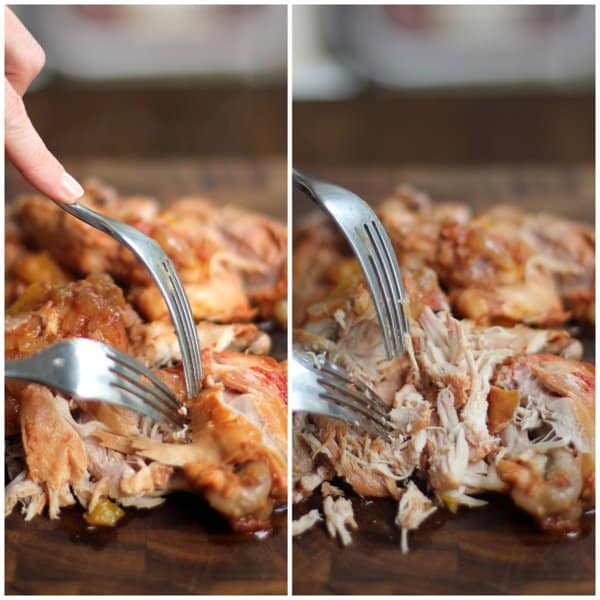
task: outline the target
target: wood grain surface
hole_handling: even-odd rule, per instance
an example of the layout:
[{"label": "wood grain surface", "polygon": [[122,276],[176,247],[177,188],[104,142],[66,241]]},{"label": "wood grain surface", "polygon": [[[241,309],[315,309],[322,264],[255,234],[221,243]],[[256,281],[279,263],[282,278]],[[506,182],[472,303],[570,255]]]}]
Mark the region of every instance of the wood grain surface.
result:
[{"label": "wood grain surface", "polygon": [[[198,496],[177,494],[168,497],[164,505],[149,511],[127,509],[126,519],[117,528],[92,531],[85,527],[79,507],[65,510],[60,520],[51,522],[45,515],[26,524],[17,510],[6,520],[5,539],[5,593],[13,594],[285,594],[287,586],[287,570],[286,511],[275,515],[273,529],[253,535],[232,533],[222,518]],[[120,192],[150,194],[166,201],[182,194],[202,193],[219,201],[245,205],[284,219],[286,214],[286,169],[284,160],[254,162],[234,161],[116,161],[87,159],[67,161],[67,168],[78,178],[97,176],[116,186]],[[30,189],[10,166],[6,173],[7,199]],[[283,359],[286,346],[285,332],[275,334],[276,356]]]},{"label": "wood grain surface", "polygon": [[529,90],[517,86],[510,88],[493,88],[431,89],[394,91],[371,87],[354,97],[337,100],[293,101],[293,154],[295,163],[329,164],[394,166],[408,162],[431,165],[482,165],[507,162],[563,165],[594,161],[595,135],[595,97],[594,88]]},{"label": "wood grain surface", "polygon": [[[507,498],[491,496],[489,506],[479,509],[461,509],[456,516],[439,510],[420,529],[409,536],[410,553],[401,554],[399,532],[393,525],[396,507],[391,499],[367,500],[350,493],[359,527],[350,546],[345,548],[330,539],[322,525],[293,540],[293,594],[593,594],[595,590],[595,547],[594,514],[586,516],[582,535],[569,539],[540,533],[527,515],[515,509]],[[594,171],[586,166],[557,169],[521,166],[468,169],[407,167],[399,169],[371,168],[320,168],[306,164],[297,167],[352,189],[369,202],[377,202],[404,181],[430,192],[433,199],[464,201],[477,208],[500,202],[516,203],[529,211],[550,211],[583,221],[594,222]],[[300,194],[294,193],[294,222],[313,209],[312,203]],[[321,498],[315,496],[293,508],[294,519],[321,504]],[[587,339],[586,358],[593,361],[594,341]]]},{"label": "wood grain surface", "polygon": [[227,158],[236,157],[251,158],[285,156],[287,147],[287,92],[285,82],[266,85],[213,83],[203,86],[201,81],[177,80],[134,82],[79,82],[56,80],[48,87],[28,92],[23,98],[29,114],[43,140],[61,160],[68,156],[105,156],[113,158],[185,157],[194,156]]}]

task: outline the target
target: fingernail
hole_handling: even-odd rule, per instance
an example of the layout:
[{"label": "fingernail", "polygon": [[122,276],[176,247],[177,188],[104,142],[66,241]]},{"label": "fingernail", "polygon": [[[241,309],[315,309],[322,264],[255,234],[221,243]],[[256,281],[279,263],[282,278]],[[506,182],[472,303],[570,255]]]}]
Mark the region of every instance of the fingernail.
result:
[{"label": "fingernail", "polygon": [[64,202],[73,203],[79,198],[84,195],[84,190],[77,180],[65,171],[62,178],[61,187]]}]

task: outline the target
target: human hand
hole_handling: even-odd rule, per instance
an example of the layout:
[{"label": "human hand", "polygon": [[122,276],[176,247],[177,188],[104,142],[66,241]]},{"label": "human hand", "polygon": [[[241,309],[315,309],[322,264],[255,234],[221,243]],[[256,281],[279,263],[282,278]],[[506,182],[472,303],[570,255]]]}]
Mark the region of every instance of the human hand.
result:
[{"label": "human hand", "polygon": [[82,187],[72,176],[68,174],[62,165],[47,148],[29,119],[22,97],[33,80],[37,77],[45,62],[45,52],[11,10],[5,7],[5,149],[7,157],[28,181],[41,192],[54,200],[67,203],[75,202],[84,193]]}]

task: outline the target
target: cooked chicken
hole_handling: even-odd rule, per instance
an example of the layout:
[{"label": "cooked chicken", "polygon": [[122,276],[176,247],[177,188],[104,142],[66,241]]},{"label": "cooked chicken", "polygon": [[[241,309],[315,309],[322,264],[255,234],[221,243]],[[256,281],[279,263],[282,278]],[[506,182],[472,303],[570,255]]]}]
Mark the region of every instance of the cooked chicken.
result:
[{"label": "cooked chicken", "polygon": [[441,229],[445,226],[454,224],[461,225],[467,223],[471,216],[470,211],[465,205],[454,203],[432,203],[429,197],[424,193],[410,186],[403,185],[392,195],[375,208],[392,241],[401,266],[413,269],[434,265],[436,261],[437,247]]},{"label": "cooked chicken", "polygon": [[321,486],[320,492],[324,496],[332,496],[337,497],[344,496],[344,492],[339,488],[333,485],[326,481],[324,481]]},{"label": "cooked chicken", "polygon": [[23,292],[28,285],[35,282],[45,282],[55,284],[64,283],[70,280],[70,276],[61,268],[47,252],[32,252],[24,245],[20,228],[13,221],[7,221],[5,231],[5,306],[12,304]]},{"label": "cooked chicken", "polygon": [[[186,482],[177,482],[178,488],[199,492],[207,498],[211,505],[225,515],[235,529],[255,529],[266,526],[275,505],[285,503],[287,496],[287,431],[286,380],[280,366],[273,358],[227,353],[214,353],[205,352],[202,357],[205,368],[205,387],[198,397],[186,402],[190,419],[190,443],[184,444],[140,437],[131,441],[130,449],[135,454],[181,470]],[[162,379],[182,397],[184,388],[181,371],[166,370]]]},{"label": "cooked chicken", "polygon": [[22,440],[26,458],[28,478],[43,487],[47,495],[50,518],[57,518],[61,504],[61,496],[68,499],[68,503],[73,504],[74,500],[70,495],[69,484],[76,485],[84,475],[88,466],[88,461],[83,443],[74,427],[64,416],[68,411],[67,400],[54,398],[49,389],[33,384],[26,386],[20,395],[20,416]]},{"label": "cooked chicken", "polygon": [[[593,366],[580,362],[583,346],[566,331],[534,328],[515,322],[560,323],[567,319],[555,263],[544,265],[537,248],[519,233],[504,231],[507,217],[486,237],[478,232],[486,220],[472,224],[465,211],[451,205],[441,208],[434,217],[428,199],[414,195],[388,201],[381,209],[398,247],[404,255],[403,279],[410,299],[406,307],[410,325],[406,356],[387,361],[373,306],[356,261],[347,257],[333,235],[326,234],[326,260],[310,272],[310,256],[316,256],[308,231],[303,232],[302,247],[310,249],[305,269],[311,290],[302,296],[315,302],[299,308],[295,343],[314,353],[323,353],[373,388],[388,406],[394,431],[389,442],[337,421],[318,416],[294,418],[294,501],[302,499],[321,483],[324,487],[334,476],[341,477],[361,496],[391,496],[399,501],[398,525],[402,530],[403,548],[407,548],[407,530],[417,527],[436,506],[481,506],[486,503],[476,495],[490,491],[510,494],[517,505],[531,513],[543,529],[576,530],[583,507],[593,502]],[[449,309],[457,310],[457,293],[486,292],[496,301],[507,290],[520,292],[493,314],[489,306],[474,320],[454,318]],[[450,285],[449,303],[432,268],[440,271]],[[418,239],[420,225],[432,223],[423,240]],[[425,494],[411,482],[416,477],[426,483]],[[449,247],[444,246],[451,232],[462,232]],[[533,288],[527,293],[522,279],[527,277]],[[490,320],[513,326],[488,325]],[[545,298],[536,301],[535,295],[548,292]],[[443,267],[440,256],[448,250]],[[411,213],[397,216],[395,209]],[[332,498],[325,494],[330,510]],[[525,393],[538,400],[526,400]]]},{"label": "cooked chicken", "polygon": [[[375,208],[390,236],[400,265],[414,271],[427,267],[435,271],[456,315],[468,318],[482,325],[510,325],[518,323],[544,327],[560,325],[571,319],[593,323],[595,294],[595,235],[592,227],[549,215],[526,213],[514,207],[496,206],[473,217],[465,205],[453,203],[433,203],[424,193],[405,185]],[[320,310],[320,301],[343,302],[343,295],[362,278],[344,240],[331,223],[321,218],[308,221],[300,226],[295,238],[294,280],[303,284],[294,286],[294,326],[300,326],[309,318],[308,311]]]},{"label": "cooked chicken", "polygon": [[[112,499],[124,507],[150,508],[161,503],[170,491],[185,490],[200,494],[237,529],[250,530],[267,526],[274,507],[287,501],[287,387],[285,365],[265,355],[271,348],[271,338],[252,323],[217,323],[212,320],[249,319],[259,307],[264,317],[272,318],[285,300],[285,229],[273,220],[230,208],[218,210],[208,202],[189,199],[161,212],[153,200],[142,198],[119,198],[111,189],[95,184],[87,188],[86,202],[101,211],[128,222],[153,235],[165,247],[184,278],[200,318],[196,326],[203,353],[204,379],[202,391],[196,398],[186,398],[180,351],[170,320],[160,318],[165,313],[145,270],[113,240],[81,223],[39,198],[25,198],[11,208],[8,262],[12,285],[5,325],[6,358],[25,356],[67,337],[85,337],[101,341],[130,354],[153,369],[186,405],[190,423],[185,432],[174,432],[122,408],[98,402],[76,402],[42,386],[8,382],[5,405],[6,434],[10,436],[9,483],[6,490],[6,513],[21,504],[27,520],[47,510],[50,518],[57,518],[62,507],[79,502],[92,520]],[[149,322],[145,322],[126,298],[135,300]],[[110,275],[128,288],[127,297]]]},{"label": "cooked chicken", "polygon": [[302,534],[310,529],[318,522],[322,520],[318,510],[317,509],[313,509],[298,519],[292,522],[292,536],[297,536]]},{"label": "cooked chicken", "polygon": [[593,505],[595,497],[594,457],[595,453],[595,369],[588,363],[570,361],[549,355],[522,355],[510,359],[498,369],[493,382],[502,389],[515,391],[519,399],[508,428],[503,434],[508,449],[498,461],[496,468],[501,479],[508,484],[509,492],[516,503],[534,516],[543,529],[566,531],[576,530],[583,509]]},{"label": "cooked chicken", "polygon": [[356,529],[358,526],[355,520],[351,501],[345,498],[338,498],[335,500],[330,496],[326,496],[323,502],[323,512],[325,516],[326,527],[329,534],[332,538],[338,537],[344,546],[348,545],[352,540],[350,532],[350,528]]},{"label": "cooked chicken", "polygon": [[[249,323],[231,324],[218,324],[207,321],[200,321],[196,327],[200,348],[209,348],[220,351],[248,352],[252,354],[261,355],[267,354],[271,348],[271,341],[269,336],[263,332],[254,324]],[[149,366],[162,366],[181,361],[181,353],[174,329],[170,321],[160,320],[142,324],[131,332],[132,354],[139,360]]]},{"label": "cooked chicken", "polygon": [[278,314],[278,304],[285,300],[287,292],[287,232],[284,224],[263,215],[242,210],[232,206],[224,206],[220,211],[207,202],[204,206],[197,197],[178,201],[161,213],[159,223],[172,222],[177,225],[177,230],[187,235],[195,248],[212,237],[219,251],[213,255],[211,262],[222,263],[239,271],[243,280],[244,287],[252,303],[258,306],[263,317],[272,318]]},{"label": "cooked chicken", "polygon": [[[228,517],[236,529],[253,529],[266,526],[275,504],[286,502],[287,411],[286,406],[286,380],[283,368],[272,358],[206,350],[203,355],[205,385],[199,396],[191,400],[185,398],[181,366],[156,371],[186,404],[190,419],[189,438],[186,443],[172,437],[169,432],[126,410],[100,403],[74,403],[40,386],[10,386],[11,396],[19,405],[14,414],[20,421],[27,475],[18,477],[7,487],[7,510],[11,511],[18,499],[25,505],[28,519],[42,511],[48,501],[50,517],[57,517],[60,507],[74,503],[73,493],[85,506],[106,495],[124,505],[153,506],[159,497],[174,489],[185,489],[203,494],[215,508]],[[43,314],[62,313],[52,340],[61,335],[82,334],[103,336],[101,325],[93,329],[65,329],[77,315],[80,327],[85,327],[85,315],[63,303],[57,306],[46,301]],[[6,333],[17,352],[25,352],[19,344],[19,330],[13,329]],[[92,277],[85,281],[69,284],[69,288],[90,288],[95,281]],[[127,348],[126,329],[112,338]],[[38,320],[39,310],[29,314],[29,322]],[[47,450],[58,443],[55,450]]]},{"label": "cooked chicken", "polygon": [[326,296],[333,296],[329,289],[341,280],[346,280],[342,276],[344,269],[338,268],[341,261],[348,258],[344,253],[344,243],[340,235],[322,213],[316,213],[302,223],[294,237],[294,259],[292,264],[294,285],[293,286],[293,318],[295,326],[302,324],[306,319],[306,310],[315,304]]},{"label": "cooked chicken", "polygon": [[106,343],[124,352],[129,351],[131,332],[141,326],[141,319],[126,302],[121,289],[117,287],[108,275],[97,274],[81,280],[61,285],[53,285],[46,282],[32,283],[24,292],[7,310],[5,325],[5,354],[7,358],[15,358],[33,353],[57,341],[71,337],[85,337]]},{"label": "cooked chicken", "polygon": [[416,529],[437,509],[428,497],[424,495],[412,481],[410,481],[399,502],[398,511],[395,521],[396,525],[401,528],[401,547],[403,555],[408,552],[408,531]]},{"label": "cooked chicken", "polygon": [[531,269],[541,266],[554,276],[557,289],[566,309],[578,320],[593,323],[595,319],[594,303],[595,295],[595,234],[592,227],[547,214],[528,214],[513,208],[501,206],[490,210],[483,214],[480,220],[494,223],[494,227],[508,237],[506,232],[516,230],[523,242],[535,249],[536,255],[525,267]]},{"label": "cooked chicken", "polygon": [[[183,199],[160,211],[155,200],[140,197],[126,198],[118,197],[114,191],[99,184],[89,184],[81,202],[102,213],[132,225],[157,241],[171,258],[186,289],[196,318],[222,322],[251,320],[258,309],[264,318],[283,317],[287,289],[286,276],[286,258],[287,242],[285,225],[271,218],[228,206],[219,208],[205,199],[196,197]],[[145,318],[155,320],[167,314],[165,306],[147,271],[131,253],[107,235],[90,227],[38,196],[28,196],[18,199],[8,210],[9,221],[28,246],[48,252],[61,268],[78,276],[106,272],[128,287],[131,300]]]}]

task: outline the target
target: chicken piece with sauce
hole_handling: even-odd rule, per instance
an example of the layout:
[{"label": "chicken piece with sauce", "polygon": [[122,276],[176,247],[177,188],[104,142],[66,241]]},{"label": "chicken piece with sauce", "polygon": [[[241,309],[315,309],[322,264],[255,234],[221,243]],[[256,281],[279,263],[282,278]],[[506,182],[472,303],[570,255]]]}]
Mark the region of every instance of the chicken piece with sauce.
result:
[{"label": "chicken piece with sauce", "polygon": [[251,324],[220,325],[206,322],[197,324],[202,347],[205,376],[203,391],[195,399],[185,399],[181,365],[158,367],[178,362],[180,356],[171,325],[161,321],[144,323],[108,275],[92,275],[85,279],[57,286],[46,282],[32,283],[7,311],[5,330],[6,357],[25,356],[67,337],[85,337],[103,341],[151,365],[187,406],[190,422],[189,432],[184,439],[165,428],[120,407],[92,402],[78,403],[39,385],[8,382],[5,408],[7,434],[21,437],[21,450],[13,448],[6,498],[7,513],[20,502],[28,520],[48,508],[50,517],[57,518],[61,508],[79,501],[95,516],[108,497],[125,506],[148,508],[159,504],[169,491],[182,489],[200,493],[237,528],[250,529],[267,526],[273,508],[286,500],[287,407],[285,369],[272,358],[227,351],[251,348],[260,353],[269,350],[269,337]]},{"label": "chicken piece with sauce", "polygon": [[[79,201],[95,210],[135,227],[158,242],[172,260],[187,292],[195,319],[225,323],[249,321],[260,312],[261,317],[285,323],[287,237],[284,224],[272,218],[228,206],[218,207],[204,198],[194,197],[180,200],[161,210],[154,199],[143,197],[119,197],[113,189],[97,182],[86,183],[86,195]],[[147,320],[156,320],[167,315],[166,307],[148,272],[129,251],[109,236],[80,221],[38,196],[24,196],[16,200],[7,210],[10,227],[17,230],[23,242],[37,250],[47,252],[61,269],[77,276],[106,272],[128,288],[128,297]]]},{"label": "chicken piece with sauce", "polygon": [[[593,227],[551,215],[527,213],[511,206],[494,206],[474,216],[464,203],[434,203],[426,194],[409,186],[401,186],[393,195],[374,207],[390,237],[400,266],[415,271],[425,268],[435,271],[455,314],[475,321],[482,325],[505,325],[522,324],[541,327],[559,326],[570,320],[593,323],[595,300],[595,239]],[[342,301],[345,292],[363,278],[361,272],[352,266],[355,261],[344,239],[329,220],[318,214],[299,225],[295,237],[294,281],[302,281],[302,286],[294,286],[294,325],[300,326],[324,299]]]},{"label": "chicken piece with sauce", "polygon": [[593,365],[549,355],[521,355],[510,359],[499,367],[494,377],[494,384],[501,389],[513,391],[518,401],[511,419],[501,430],[503,451],[496,465],[497,474],[505,483],[514,502],[533,516],[542,529],[562,532],[577,531],[582,511],[595,505],[595,370]]}]

